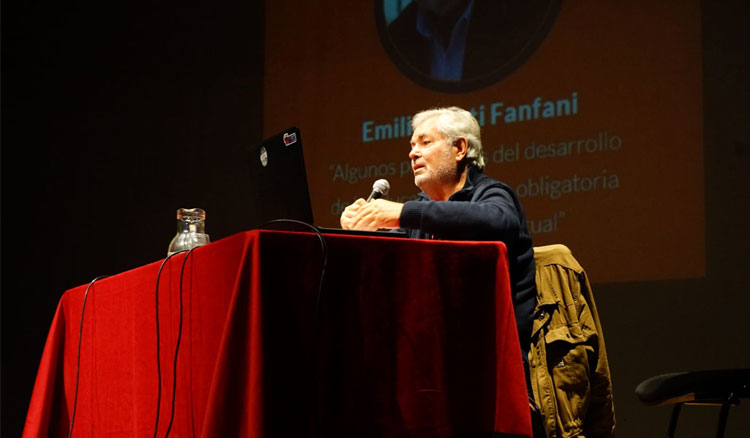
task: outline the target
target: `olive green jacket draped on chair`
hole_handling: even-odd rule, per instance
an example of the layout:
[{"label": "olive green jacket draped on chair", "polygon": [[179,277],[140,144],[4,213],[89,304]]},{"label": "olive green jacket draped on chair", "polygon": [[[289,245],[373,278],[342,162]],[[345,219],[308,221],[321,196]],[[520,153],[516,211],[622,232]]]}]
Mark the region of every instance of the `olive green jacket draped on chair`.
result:
[{"label": "olive green jacket draped on chair", "polygon": [[550,245],[535,248],[536,276],[538,298],[532,334],[532,344],[529,356],[531,384],[536,402],[542,414],[548,438],[584,437],[589,438],[614,436],[615,421],[611,381],[602,331],[590,284],[584,270],[564,245]]}]

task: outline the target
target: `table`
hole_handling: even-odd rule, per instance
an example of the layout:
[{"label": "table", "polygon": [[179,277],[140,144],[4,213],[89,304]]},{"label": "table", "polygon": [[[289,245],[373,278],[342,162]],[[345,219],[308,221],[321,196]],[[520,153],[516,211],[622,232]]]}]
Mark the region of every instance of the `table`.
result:
[{"label": "table", "polygon": [[[322,261],[321,243],[315,234],[256,230],[241,233],[169,259],[160,275],[158,302],[158,344],[156,284],[160,261],[98,281],[89,290],[83,322],[77,403],[73,436],[120,437],[153,437],[158,408],[158,436],[187,437],[328,436],[492,436],[530,436],[529,409],[510,294],[506,249],[500,242],[444,242],[388,238],[324,235],[328,250],[324,281],[318,298]],[[25,425],[24,438],[67,436],[74,402],[77,351],[85,285],[66,291],[59,302],[43,353]],[[171,428],[174,354],[179,340],[174,410]]]}]

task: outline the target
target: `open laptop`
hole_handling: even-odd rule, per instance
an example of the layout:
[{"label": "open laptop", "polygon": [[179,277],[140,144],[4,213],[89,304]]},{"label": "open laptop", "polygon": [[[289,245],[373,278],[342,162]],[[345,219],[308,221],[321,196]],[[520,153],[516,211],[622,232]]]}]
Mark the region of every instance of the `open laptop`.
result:
[{"label": "open laptop", "polygon": [[[274,219],[289,219],[315,225],[310,199],[300,131],[297,127],[292,127],[264,140],[259,144],[251,146],[249,150],[251,206],[251,226],[256,229]],[[398,231],[371,231],[316,227],[324,233],[394,237],[405,237],[406,233]]]}]

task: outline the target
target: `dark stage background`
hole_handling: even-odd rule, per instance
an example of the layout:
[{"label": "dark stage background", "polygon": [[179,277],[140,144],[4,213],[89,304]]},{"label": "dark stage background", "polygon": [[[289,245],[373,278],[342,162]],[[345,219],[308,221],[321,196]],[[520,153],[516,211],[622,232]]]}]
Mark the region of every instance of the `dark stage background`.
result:
[{"label": "dark stage background", "polygon": [[[248,228],[247,146],[263,138],[264,6],[258,0],[235,4],[169,5],[147,2],[64,3],[44,1],[4,4],[2,19],[2,436],[20,436],[44,340],[60,295],[67,289],[87,282],[97,275],[118,273],[162,258],[173,233],[176,208],[199,206],[207,211],[207,229],[214,241]],[[669,408],[646,408],[637,402],[632,390],[642,380],[654,374],[691,369],[750,366],[746,329],[750,304],[743,257],[748,241],[750,191],[748,182],[750,127],[750,80],[746,34],[748,7],[745,1],[725,1],[702,4],[704,136],[705,157],[707,277],[699,279],[602,284],[593,279],[613,374],[619,437],[662,436],[668,420]],[[717,412],[704,408],[686,408],[680,432],[683,437],[711,436]],[[744,404],[730,413],[728,437],[750,436],[750,412]],[[644,230],[645,237],[661,230]]]}]

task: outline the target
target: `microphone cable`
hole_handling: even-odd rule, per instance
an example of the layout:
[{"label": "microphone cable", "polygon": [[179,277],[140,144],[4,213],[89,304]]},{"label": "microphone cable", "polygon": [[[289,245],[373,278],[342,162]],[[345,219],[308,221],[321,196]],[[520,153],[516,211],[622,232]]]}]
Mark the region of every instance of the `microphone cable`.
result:
[{"label": "microphone cable", "polygon": [[160,409],[162,388],[162,380],[160,356],[160,335],[159,312],[159,284],[162,271],[167,262],[175,255],[183,253],[187,253],[184,258],[181,272],[179,293],[180,299],[179,327],[178,338],[175,350],[174,363],[173,388],[172,403],[172,410],[169,427],[166,433],[165,437],[169,435],[174,415],[174,408],[176,389],[177,359],[181,337],[183,313],[182,299],[183,279],[184,268],[188,257],[194,248],[187,250],[181,250],[169,255],[162,261],[157,274],[155,293],[156,348],[157,380],[157,402],[155,423],[154,430],[154,438],[157,437],[160,413]]},{"label": "microphone cable", "polygon": [[79,385],[80,363],[82,339],[85,308],[89,292],[94,283],[101,279],[108,277],[108,275],[103,275],[95,278],[91,281],[85,291],[83,299],[81,314],[81,318],[79,330],[79,335],[77,351],[76,374],[74,397],[74,401],[68,438],[71,438],[74,426],[75,418],[77,407],[77,402]]},{"label": "microphone cable", "polygon": [[[315,325],[314,332],[316,337],[314,342],[311,345],[311,360],[313,364],[315,376],[319,376],[322,370],[319,360],[322,340],[322,312],[321,305],[323,298],[323,286],[327,264],[328,252],[326,241],[318,228],[305,222],[291,219],[275,219],[262,224],[259,228],[274,224],[287,223],[299,225],[307,228],[313,231],[320,240],[322,265],[321,272],[316,299],[316,306]],[[314,432],[312,436],[319,436],[322,428],[321,423],[322,415],[320,411],[321,407],[317,407],[313,420]],[[314,404],[320,393],[320,388],[318,383],[319,379],[315,379],[311,384],[312,398]]]},{"label": "microphone cable", "polygon": [[177,364],[178,356],[181,340],[183,321],[183,316],[184,312],[183,307],[183,284],[184,272],[187,260],[197,247],[193,247],[188,251],[184,257],[180,275],[179,298],[179,324],[178,335],[175,348],[173,370],[172,409],[171,407],[170,421],[164,438],[168,437],[172,427],[175,413],[176,390],[177,378]]},{"label": "microphone cable", "polygon": [[154,438],[156,438],[157,434],[160,414],[161,390],[161,383],[162,379],[160,357],[160,339],[159,308],[159,284],[162,271],[166,263],[175,255],[186,252],[188,250],[181,250],[169,255],[162,261],[157,274],[155,296],[155,305],[156,313],[155,311],[156,333],[156,354],[157,376],[158,383],[157,384],[157,400],[156,415],[154,431]]},{"label": "microphone cable", "polygon": [[302,221],[290,219],[275,219],[265,222],[257,228],[262,229],[269,225],[288,223],[299,225],[307,228],[315,233],[319,240],[321,248],[321,256],[322,264],[321,271],[316,298],[316,310],[319,314],[323,291],[323,285],[327,263],[328,254],[328,250],[325,238],[322,235],[318,228],[308,223]]}]

